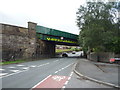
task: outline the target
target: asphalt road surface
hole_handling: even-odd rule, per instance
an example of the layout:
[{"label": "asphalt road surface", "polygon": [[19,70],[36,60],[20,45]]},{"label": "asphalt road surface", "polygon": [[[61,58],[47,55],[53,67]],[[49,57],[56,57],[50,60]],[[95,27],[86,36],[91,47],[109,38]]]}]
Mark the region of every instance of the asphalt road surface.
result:
[{"label": "asphalt road surface", "polygon": [[71,54],[68,55],[72,57],[70,58],[54,58],[41,60],[28,62],[19,64],[4,65],[0,70],[1,71],[0,76],[0,80],[2,84],[2,88],[113,88],[108,86],[107,86],[90,81],[85,79],[81,77],[79,77],[73,72],[73,68],[74,64],[75,63],[79,60],[81,59],[79,58],[73,57],[75,56],[79,56],[81,52],[77,52],[77,53],[73,55]]}]

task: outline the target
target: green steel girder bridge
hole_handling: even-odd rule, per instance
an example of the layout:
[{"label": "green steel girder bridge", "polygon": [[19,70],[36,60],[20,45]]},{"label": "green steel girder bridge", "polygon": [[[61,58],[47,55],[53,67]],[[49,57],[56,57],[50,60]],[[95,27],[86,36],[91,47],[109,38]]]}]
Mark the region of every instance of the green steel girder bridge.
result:
[{"label": "green steel girder bridge", "polygon": [[38,26],[37,24],[36,28],[36,32],[37,38],[38,38],[42,40],[53,42],[55,42],[55,44],[62,45],[74,46],[78,46],[78,35],[73,34],[66,32],[60,31],[55,29],[47,28],[48,27]]}]

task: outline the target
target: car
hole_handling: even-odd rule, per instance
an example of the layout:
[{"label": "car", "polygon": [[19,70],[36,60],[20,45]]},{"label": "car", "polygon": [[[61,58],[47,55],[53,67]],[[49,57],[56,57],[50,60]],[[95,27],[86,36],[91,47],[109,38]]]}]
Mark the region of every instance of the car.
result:
[{"label": "car", "polygon": [[68,55],[65,51],[63,54],[62,52],[62,57],[68,57]]},{"label": "car", "polygon": [[75,54],[77,52],[73,51],[72,54]]},{"label": "car", "polygon": [[109,62],[112,63],[116,63],[120,64],[120,58],[110,58]]}]

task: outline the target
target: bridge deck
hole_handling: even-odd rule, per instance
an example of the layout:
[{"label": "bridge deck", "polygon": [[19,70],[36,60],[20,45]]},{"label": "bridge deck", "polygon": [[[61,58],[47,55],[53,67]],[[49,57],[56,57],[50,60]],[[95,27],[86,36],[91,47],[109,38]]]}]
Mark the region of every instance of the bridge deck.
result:
[{"label": "bridge deck", "polygon": [[37,26],[36,29],[37,37],[42,40],[53,41],[57,43],[57,44],[72,45],[78,45],[78,40],[77,42],[78,36],[78,35],[73,34],[66,32],[61,31],[49,28],[41,26]]}]

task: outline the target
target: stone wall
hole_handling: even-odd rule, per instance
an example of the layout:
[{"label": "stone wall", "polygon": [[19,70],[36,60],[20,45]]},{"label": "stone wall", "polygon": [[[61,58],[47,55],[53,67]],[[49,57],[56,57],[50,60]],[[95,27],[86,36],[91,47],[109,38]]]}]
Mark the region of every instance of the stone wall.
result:
[{"label": "stone wall", "polygon": [[28,29],[26,28],[15,26],[5,24],[1,24],[2,28],[2,33],[1,31],[2,37],[2,59],[5,60],[12,60],[19,59],[24,57],[25,59],[26,55],[26,50],[29,46],[29,42],[30,40],[28,36]]},{"label": "stone wall", "polygon": [[87,55],[87,59],[94,61],[101,62],[109,62],[109,59],[115,57],[115,54],[111,52],[101,52],[97,53],[89,53],[91,54]]},{"label": "stone wall", "polygon": [[54,57],[55,55],[55,43],[53,42],[43,41],[39,39],[37,39],[37,43],[36,52],[36,56],[37,58],[44,57]]},{"label": "stone wall", "polygon": [[0,55],[2,60],[5,61],[15,60],[22,59],[32,59],[47,57],[54,56],[55,52],[55,43],[51,42],[43,41],[39,39],[36,38],[36,25],[37,25],[36,23],[28,22],[28,28],[27,28],[16,26],[5,24],[0,24],[0,44],[1,42],[0,49]]}]

